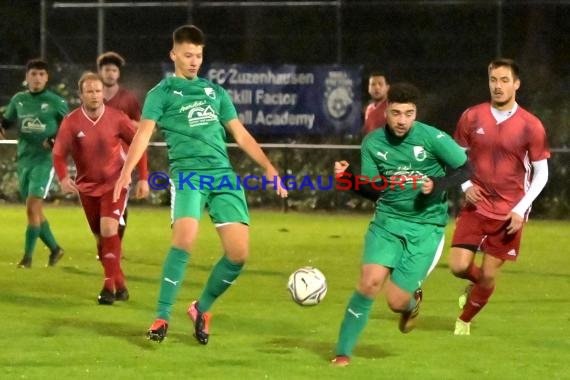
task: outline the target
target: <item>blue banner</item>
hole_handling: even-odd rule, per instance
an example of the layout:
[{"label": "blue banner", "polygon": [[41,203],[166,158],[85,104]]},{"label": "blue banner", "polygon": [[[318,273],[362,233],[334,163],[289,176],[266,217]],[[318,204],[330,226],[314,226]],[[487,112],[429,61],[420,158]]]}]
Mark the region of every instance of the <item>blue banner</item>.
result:
[{"label": "blue banner", "polygon": [[311,66],[281,65],[205,64],[201,69],[200,76],[224,87],[230,95],[236,107],[240,119],[253,135],[279,136],[298,135],[341,135],[358,134],[362,126],[361,78],[362,74],[362,66],[318,65]]}]

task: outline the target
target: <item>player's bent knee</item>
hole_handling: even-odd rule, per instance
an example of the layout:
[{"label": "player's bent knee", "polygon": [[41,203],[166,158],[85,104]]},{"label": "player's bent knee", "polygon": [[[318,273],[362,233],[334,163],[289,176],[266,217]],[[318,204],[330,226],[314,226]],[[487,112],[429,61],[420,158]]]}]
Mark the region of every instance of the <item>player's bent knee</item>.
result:
[{"label": "player's bent knee", "polygon": [[362,294],[370,298],[372,298],[376,296],[379,292],[381,288],[381,285],[379,281],[372,279],[361,279],[361,280],[358,287],[358,291]]},{"label": "player's bent knee", "polygon": [[466,272],[468,266],[460,265],[462,264],[452,263],[450,261],[449,267],[451,272],[454,276],[462,278],[463,274],[464,276]]},{"label": "player's bent knee", "polygon": [[471,263],[473,259],[473,253],[468,250],[456,248],[452,248],[449,260],[449,268],[452,273],[456,276],[460,276],[465,274]]},{"label": "player's bent knee", "polygon": [[198,220],[191,218],[180,218],[175,221],[173,226],[172,243],[173,246],[178,247],[189,252],[193,251],[193,247],[197,236],[198,230]]},{"label": "player's bent knee", "polygon": [[392,291],[391,292],[389,288],[386,294],[386,301],[388,306],[392,311],[397,313],[402,312],[407,310],[412,294],[408,293],[402,289],[398,289],[397,291]]},{"label": "player's bent knee", "polygon": [[176,247],[185,251],[190,252],[192,251],[194,243],[194,239],[181,237],[176,237],[172,239],[172,246]]},{"label": "player's bent knee", "polygon": [[240,251],[238,252],[226,252],[226,256],[229,261],[236,264],[241,265],[245,264],[249,256],[249,252],[245,251],[246,252]]}]

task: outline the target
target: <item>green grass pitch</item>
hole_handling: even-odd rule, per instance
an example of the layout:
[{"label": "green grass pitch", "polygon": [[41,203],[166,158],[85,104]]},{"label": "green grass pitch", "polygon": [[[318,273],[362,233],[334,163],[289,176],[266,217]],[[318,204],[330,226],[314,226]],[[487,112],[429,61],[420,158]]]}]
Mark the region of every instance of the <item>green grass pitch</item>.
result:
[{"label": "green grass pitch", "polygon": [[[448,273],[446,253],[425,284],[424,299],[417,329],[404,336],[397,330],[397,316],[388,310],[382,297],[375,303],[371,317],[355,351],[353,361],[348,368],[333,368],[329,365],[345,305],[357,281],[363,236],[370,216],[326,213],[306,214],[252,211],[251,256],[245,271],[233,287],[214,305],[210,344],[200,346],[192,336],[192,327],[185,314],[187,305],[198,296],[212,265],[221,253],[216,231],[206,216],[201,224],[201,233],[173,314],[167,339],[161,344],[145,340],[144,333],[153,320],[162,262],[170,241],[169,209],[131,208],[125,241],[123,265],[131,295],[131,301],[110,306],[99,306],[95,299],[102,285],[102,269],[95,257],[95,245],[80,207],[46,207],[46,213],[56,237],[67,252],[56,268],[45,268],[48,252],[39,241],[34,257],[33,267],[28,270],[15,268],[22,254],[25,219],[24,206],[1,205],[0,279],[0,313],[2,320],[0,339],[0,379],[167,379],[182,378],[229,379],[570,379],[567,361],[570,357],[570,226],[568,222],[532,221],[526,226],[521,257],[517,263],[505,265],[493,298],[473,323],[471,337],[454,337],[452,330],[458,313],[457,298],[464,284]],[[294,269],[307,265],[317,266],[327,276],[329,291],[323,302],[316,307],[300,307],[291,300],[286,289],[287,278]],[[448,226],[448,242],[452,229]]]}]

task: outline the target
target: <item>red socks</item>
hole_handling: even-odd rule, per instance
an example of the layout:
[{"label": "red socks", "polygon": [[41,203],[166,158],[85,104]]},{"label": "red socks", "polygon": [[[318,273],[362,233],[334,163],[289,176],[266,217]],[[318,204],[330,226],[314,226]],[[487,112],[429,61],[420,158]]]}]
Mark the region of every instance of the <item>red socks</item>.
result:
[{"label": "red socks", "polygon": [[116,289],[125,289],[125,282],[124,275],[120,266],[121,254],[121,241],[119,235],[112,235],[114,236],[100,238],[101,249],[99,253],[100,260],[103,266],[105,276],[104,287],[112,292]]},{"label": "red socks", "polygon": [[485,288],[478,284],[475,284],[472,289],[465,305],[462,313],[459,318],[465,322],[470,322],[477,313],[485,306],[493,292],[495,288],[494,286],[490,288]]}]

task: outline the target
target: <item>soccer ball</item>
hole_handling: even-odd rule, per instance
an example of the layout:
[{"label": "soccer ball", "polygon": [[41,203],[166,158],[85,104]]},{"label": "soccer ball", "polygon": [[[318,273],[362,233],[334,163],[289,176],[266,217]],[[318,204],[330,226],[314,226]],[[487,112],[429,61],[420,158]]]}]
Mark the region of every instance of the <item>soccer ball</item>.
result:
[{"label": "soccer ball", "polygon": [[290,276],[288,282],[288,288],[294,301],[298,304],[304,306],[309,306],[318,304],[323,300],[327,292],[327,285],[325,276],[321,271],[313,267],[302,267],[293,272]]}]

